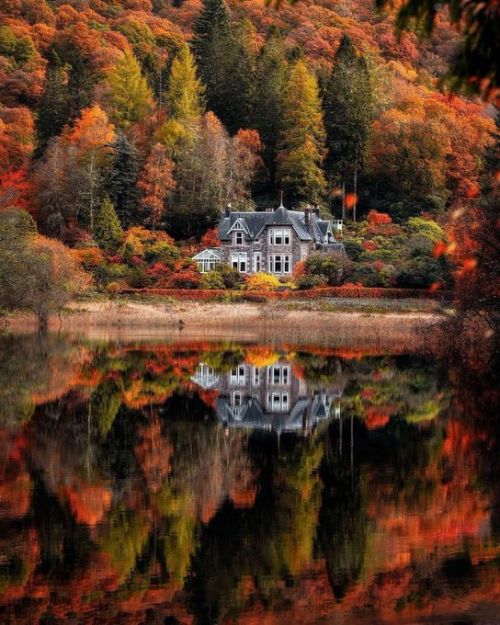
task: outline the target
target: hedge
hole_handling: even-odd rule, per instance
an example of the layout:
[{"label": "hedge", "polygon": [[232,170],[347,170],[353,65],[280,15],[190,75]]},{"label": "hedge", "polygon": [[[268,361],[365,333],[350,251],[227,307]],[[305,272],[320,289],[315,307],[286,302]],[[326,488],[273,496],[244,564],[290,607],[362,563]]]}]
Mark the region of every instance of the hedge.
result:
[{"label": "hedge", "polygon": [[348,287],[320,287],[307,290],[257,291],[250,292],[225,289],[179,289],[157,288],[121,288],[118,294],[125,295],[155,295],[190,301],[222,300],[243,301],[288,300],[311,300],[325,298],[355,298],[378,299],[385,297],[396,299],[430,299],[442,301],[449,301],[453,299],[453,293],[449,291],[439,291],[433,292],[423,289],[383,288],[379,287],[373,288],[359,286],[350,286]]}]

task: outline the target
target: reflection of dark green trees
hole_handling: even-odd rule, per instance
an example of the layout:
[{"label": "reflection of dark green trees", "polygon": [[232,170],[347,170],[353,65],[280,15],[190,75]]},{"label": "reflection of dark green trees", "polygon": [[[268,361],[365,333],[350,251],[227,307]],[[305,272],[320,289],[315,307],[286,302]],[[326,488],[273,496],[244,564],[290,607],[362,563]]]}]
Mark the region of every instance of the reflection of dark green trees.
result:
[{"label": "reflection of dark green trees", "polygon": [[396,358],[379,357],[350,362],[350,370],[346,372],[349,380],[344,392],[343,401],[344,409],[362,419],[369,415],[368,407],[377,408],[391,416],[398,416],[411,423],[421,423],[435,419],[447,407],[448,397],[440,392],[441,380],[441,373],[439,365],[414,358],[400,357]]},{"label": "reflection of dark green trees", "polygon": [[66,373],[71,370],[72,362],[76,352],[75,346],[53,336],[26,335],[17,337],[13,336],[0,336],[0,426],[14,426],[29,419],[34,412],[33,394],[43,395],[57,385],[57,376],[53,374],[58,371]]},{"label": "reflection of dark green trees", "polygon": [[105,437],[110,430],[121,405],[121,394],[114,380],[108,379],[95,389],[90,400],[90,413],[94,423],[98,428],[101,435]]},{"label": "reflection of dark green trees", "polygon": [[359,578],[362,572],[367,544],[368,526],[366,487],[363,475],[363,469],[357,464],[353,466],[353,472],[345,468],[336,456],[335,459],[325,460],[322,469],[322,477],[324,483],[317,535],[318,545],[326,563],[328,576],[334,596],[339,601],[344,597],[347,591]]},{"label": "reflection of dark green trees", "polygon": [[198,625],[216,624],[227,618],[236,618],[243,606],[244,596],[244,582],[249,578],[253,578],[257,591],[266,604],[279,596],[279,580],[291,581],[312,560],[314,539],[320,502],[319,481],[315,471],[321,460],[323,451],[321,442],[317,438],[303,439],[283,437],[278,447],[272,438],[256,435],[253,443],[260,470],[259,492],[254,507],[250,509],[238,510],[229,502],[225,504],[211,522],[202,531],[199,550],[194,557],[187,588]]},{"label": "reflection of dark green trees", "polygon": [[33,515],[36,521],[41,557],[40,570],[47,576],[65,579],[77,573],[79,568],[84,567],[90,556],[92,548],[92,544],[87,530],[84,526],[77,524],[67,506],[61,504],[57,497],[47,492],[43,483],[40,479],[35,486],[33,502]]}]

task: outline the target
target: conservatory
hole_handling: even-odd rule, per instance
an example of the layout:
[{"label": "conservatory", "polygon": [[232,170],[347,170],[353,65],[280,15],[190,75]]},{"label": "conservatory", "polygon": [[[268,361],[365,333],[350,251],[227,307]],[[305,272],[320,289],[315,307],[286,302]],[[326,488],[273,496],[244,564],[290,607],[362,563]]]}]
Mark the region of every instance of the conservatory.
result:
[{"label": "conservatory", "polygon": [[215,269],[217,265],[221,263],[221,254],[219,249],[215,248],[208,248],[193,256],[193,259],[197,264],[201,273],[206,273]]}]

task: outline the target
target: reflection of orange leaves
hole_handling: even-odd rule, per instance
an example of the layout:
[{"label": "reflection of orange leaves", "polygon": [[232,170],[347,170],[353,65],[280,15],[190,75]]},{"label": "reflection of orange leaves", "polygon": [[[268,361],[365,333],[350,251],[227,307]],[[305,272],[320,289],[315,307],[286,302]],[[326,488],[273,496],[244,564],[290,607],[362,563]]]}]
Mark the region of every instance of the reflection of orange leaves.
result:
[{"label": "reflection of orange leaves", "polygon": [[477,260],[473,258],[468,258],[463,261],[462,266],[463,271],[468,272],[472,271],[476,268],[477,264]]},{"label": "reflection of orange leaves", "polygon": [[371,430],[374,429],[381,428],[386,426],[390,419],[389,415],[382,413],[378,414],[374,414],[370,416],[367,415],[365,422],[367,429]]},{"label": "reflection of orange leaves", "polygon": [[344,200],[345,206],[347,209],[351,209],[354,207],[357,202],[358,198],[356,194],[354,193],[347,193]]},{"label": "reflection of orange leaves", "polygon": [[441,240],[439,240],[435,245],[433,249],[432,255],[436,258],[442,255],[446,252],[447,248],[447,245]]},{"label": "reflection of orange leaves", "polygon": [[279,354],[275,351],[269,348],[262,346],[258,346],[247,349],[245,360],[248,364],[250,364],[256,367],[263,367],[272,365],[276,363],[279,358]]},{"label": "reflection of orange leaves", "polygon": [[250,508],[254,505],[257,493],[256,489],[257,488],[253,485],[246,488],[235,488],[230,491],[229,496],[233,503],[234,507],[239,509]]},{"label": "reflection of orange leaves", "polygon": [[32,483],[29,474],[24,472],[12,479],[0,482],[0,511],[5,510],[9,518],[22,518],[28,513],[31,502]]},{"label": "reflection of orange leaves", "polygon": [[72,487],[65,487],[64,492],[77,522],[90,526],[94,526],[101,522],[107,510],[111,507],[112,499],[112,494],[111,490],[105,487],[93,485],[89,485],[82,482],[78,482]]},{"label": "reflection of orange leaves", "polygon": [[208,406],[215,409],[217,397],[218,397],[218,391],[214,390],[200,390],[198,394],[201,400]]},{"label": "reflection of orange leaves", "polygon": [[443,288],[443,283],[440,281],[434,281],[430,286],[428,290],[429,290],[429,292],[433,293]]},{"label": "reflection of orange leaves", "polygon": [[305,374],[304,368],[295,363],[292,365],[292,369],[295,377],[300,380],[304,380]]}]

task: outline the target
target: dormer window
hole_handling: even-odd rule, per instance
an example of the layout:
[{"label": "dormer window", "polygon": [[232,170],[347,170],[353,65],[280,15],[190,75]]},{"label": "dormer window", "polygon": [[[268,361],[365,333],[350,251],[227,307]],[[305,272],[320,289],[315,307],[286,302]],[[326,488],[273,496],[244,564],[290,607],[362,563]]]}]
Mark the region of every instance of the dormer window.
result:
[{"label": "dormer window", "polygon": [[236,231],[234,234],[234,244],[237,245],[243,245],[244,241],[244,236],[242,231]]}]

